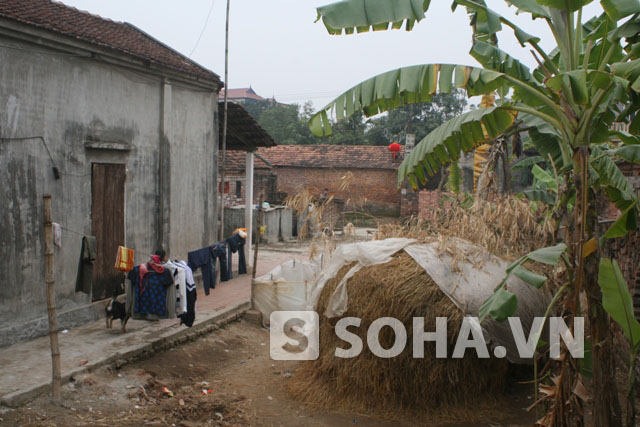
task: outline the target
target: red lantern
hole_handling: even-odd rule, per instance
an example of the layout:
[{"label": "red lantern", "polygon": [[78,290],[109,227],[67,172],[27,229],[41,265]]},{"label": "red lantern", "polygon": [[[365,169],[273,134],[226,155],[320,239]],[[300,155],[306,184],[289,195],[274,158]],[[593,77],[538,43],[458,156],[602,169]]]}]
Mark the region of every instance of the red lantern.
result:
[{"label": "red lantern", "polygon": [[392,153],[394,161],[395,160],[396,160],[398,152],[400,152],[402,146],[396,142],[394,142],[388,146],[389,149]]}]

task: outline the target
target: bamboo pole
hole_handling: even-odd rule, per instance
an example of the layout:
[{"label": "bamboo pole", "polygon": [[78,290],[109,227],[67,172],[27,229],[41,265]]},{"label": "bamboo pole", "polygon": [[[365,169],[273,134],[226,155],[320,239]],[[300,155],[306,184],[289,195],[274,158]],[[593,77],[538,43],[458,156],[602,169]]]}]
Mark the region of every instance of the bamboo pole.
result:
[{"label": "bamboo pole", "polygon": [[43,224],[45,248],[45,275],[46,295],[48,316],[52,363],[52,398],[54,402],[60,402],[61,398],[61,366],[60,353],[58,339],[58,329],[57,316],[55,302],[54,279],[54,259],[53,236],[52,211],[51,204],[51,196],[47,194],[43,196],[44,214],[44,219]]},{"label": "bamboo pole", "polygon": [[230,0],[227,0],[226,11],[225,42],[225,69],[224,82],[225,86],[224,97],[223,135],[222,140],[222,148],[221,171],[220,177],[221,187],[221,197],[219,219],[220,217],[219,231],[219,236],[217,240],[220,241],[224,239],[224,210],[226,158],[227,129],[228,119],[228,92],[229,88],[228,81],[228,66],[229,44],[229,24]]},{"label": "bamboo pole", "polygon": [[261,234],[261,227],[263,214],[262,201],[263,197],[260,197],[259,202],[258,208],[259,210],[257,220],[256,240],[255,245],[253,264],[252,271],[252,278],[256,277],[258,255],[259,245]]}]

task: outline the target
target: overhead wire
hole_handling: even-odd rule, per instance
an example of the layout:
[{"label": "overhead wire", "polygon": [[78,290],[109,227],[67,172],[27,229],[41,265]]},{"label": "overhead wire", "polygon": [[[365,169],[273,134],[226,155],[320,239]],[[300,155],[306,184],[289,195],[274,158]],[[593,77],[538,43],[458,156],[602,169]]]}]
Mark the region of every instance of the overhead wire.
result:
[{"label": "overhead wire", "polygon": [[197,48],[202,37],[208,25],[210,16],[215,2],[215,0],[211,0],[211,4],[206,18],[205,23],[195,44],[188,57],[191,58],[191,57]]},{"label": "overhead wire", "polygon": [[[59,224],[61,229],[62,229],[73,234],[75,234],[83,237],[87,235],[87,233],[79,232],[75,230],[69,228],[64,225],[60,224]],[[137,249],[134,249],[136,253],[137,253],[151,257],[153,255]]]}]

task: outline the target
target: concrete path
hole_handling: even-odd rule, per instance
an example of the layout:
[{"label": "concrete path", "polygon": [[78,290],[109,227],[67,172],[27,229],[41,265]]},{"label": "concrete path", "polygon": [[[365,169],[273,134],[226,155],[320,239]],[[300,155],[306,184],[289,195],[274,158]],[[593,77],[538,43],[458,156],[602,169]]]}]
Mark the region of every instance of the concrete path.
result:
[{"label": "concrete path", "polygon": [[[191,329],[180,325],[179,319],[168,319],[154,322],[130,320],[127,325],[128,333],[122,334],[119,330],[119,321],[114,321],[114,329],[106,329],[104,319],[81,326],[59,334],[63,383],[80,373],[110,364],[121,365],[130,360],[152,354],[216,329],[220,325],[242,315],[250,307],[251,275],[236,275],[232,280],[219,283],[209,296],[205,296],[202,289],[198,289],[196,321]],[[50,391],[51,373],[50,338],[46,336],[0,349],[0,403],[9,406],[18,406],[28,402],[38,395]],[[305,259],[301,250],[296,253],[282,251],[277,248],[272,252],[266,246],[259,254],[257,276],[267,273],[281,263],[292,258]]]}]

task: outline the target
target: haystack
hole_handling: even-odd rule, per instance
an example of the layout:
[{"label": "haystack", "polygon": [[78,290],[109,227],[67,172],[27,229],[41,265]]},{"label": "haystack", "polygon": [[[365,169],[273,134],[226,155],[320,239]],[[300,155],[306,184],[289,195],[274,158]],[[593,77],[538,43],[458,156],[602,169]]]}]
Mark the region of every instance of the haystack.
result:
[{"label": "haystack", "polygon": [[[333,326],[338,319],[330,320],[320,315],[320,357],[314,361],[303,362],[288,385],[290,391],[304,402],[313,406],[383,415],[392,415],[402,412],[426,414],[445,411],[499,396],[506,386],[508,363],[502,359],[478,359],[474,350],[468,350],[462,359],[451,359],[463,317],[462,313],[418,264],[405,251],[399,251],[389,263],[365,267],[346,282],[349,302],[345,317],[357,317],[363,320],[360,327],[348,330],[359,335],[365,346],[360,355],[350,359],[336,358],[334,352],[336,347],[348,348],[348,344],[336,337]],[[394,358],[386,359],[376,357],[367,347],[366,333],[371,323],[381,317],[393,317],[403,322],[407,331],[407,345],[403,352]],[[425,317],[424,331],[435,331],[436,317],[448,317],[448,359],[435,358],[435,342],[425,342],[425,359],[414,359],[412,352],[412,317]],[[331,279],[323,289],[317,307],[317,313],[324,313],[331,295],[337,285],[353,264],[343,267],[335,278]],[[387,327],[380,332],[380,343],[385,350],[393,345],[395,337],[392,329]]]}]

